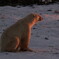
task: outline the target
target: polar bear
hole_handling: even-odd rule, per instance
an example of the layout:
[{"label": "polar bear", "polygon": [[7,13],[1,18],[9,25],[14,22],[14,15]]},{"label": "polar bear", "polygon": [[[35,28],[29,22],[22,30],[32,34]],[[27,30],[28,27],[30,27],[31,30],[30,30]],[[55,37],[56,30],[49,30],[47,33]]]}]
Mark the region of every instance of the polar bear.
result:
[{"label": "polar bear", "polygon": [[7,52],[5,51],[10,52],[24,51],[32,51],[32,50],[28,48],[28,46],[30,42],[31,33],[31,29],[33,26],[35,24],[39,21],[43,20],[43,19],[40,15],[32,13],[23,18],[19,20],[14,24],[6,29],[2,34],[1,39],[1,51],[3,52]]}]

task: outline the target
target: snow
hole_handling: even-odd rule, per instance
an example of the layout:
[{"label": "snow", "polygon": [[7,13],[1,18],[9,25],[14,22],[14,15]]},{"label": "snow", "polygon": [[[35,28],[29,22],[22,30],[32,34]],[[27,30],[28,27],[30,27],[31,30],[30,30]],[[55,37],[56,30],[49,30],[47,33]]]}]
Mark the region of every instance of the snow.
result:
[{"label": "snow", "polygon": [[[16,22],[20,19],[24,17],[30,13],[36,13],[40,14],[43,18],[44,20],[40,22],[39,22],[34,26],[33,26],[31,35],[31,39],[29,47],[36,51],[37,52],[18,52],[14,53],[10,52],[0,52],[0,59],[59,59],[59,13],[55,13],[55,11],[59,11],[59,5],[57,4],[53,4],[49,5],[33,5],[32,7],[30,6],[24,6],[26,7],[20,6],[13,7],[11,6],[5,6],[1,7],[0,5],[0,37],[2,33],[7,27],[8,27],[15,23]],[[1,44],[1,40],[0,38],[0,42]]]}]

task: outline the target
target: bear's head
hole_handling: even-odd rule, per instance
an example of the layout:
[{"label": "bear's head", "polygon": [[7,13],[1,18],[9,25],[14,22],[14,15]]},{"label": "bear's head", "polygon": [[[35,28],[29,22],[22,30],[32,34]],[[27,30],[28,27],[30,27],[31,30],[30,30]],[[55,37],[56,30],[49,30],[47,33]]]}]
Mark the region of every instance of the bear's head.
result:
[{"label": "bear's head", "polygon": [[42,19],[41,15],[33,13],[29,14],[32,16],[32,21],[31,19],[32,23],[31,22],[32,26],[38,22],[43,20],[43,17]]},{"label": "bear's head", "polygon": [[27,24],[31,27],[38,22],[43,20],[43,19],[40,15],[33,13],[30,14],[23,18],[24,23],[26,21]]},{"label": "bear's head", "polygon": [[34,16],[34,20],[35,18],[37,22],[40,21],[44,20],[43,19],[39,14],[33,14]]}]

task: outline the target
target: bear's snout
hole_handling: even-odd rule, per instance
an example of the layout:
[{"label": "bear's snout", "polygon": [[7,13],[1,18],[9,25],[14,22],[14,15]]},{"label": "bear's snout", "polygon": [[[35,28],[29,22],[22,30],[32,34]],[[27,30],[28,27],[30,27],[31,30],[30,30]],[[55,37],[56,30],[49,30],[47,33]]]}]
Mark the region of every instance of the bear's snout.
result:
[{"label": "bear's snout", "polygon": [[42,21],[43,19],[43,18],[39,16],[39,21]]}]

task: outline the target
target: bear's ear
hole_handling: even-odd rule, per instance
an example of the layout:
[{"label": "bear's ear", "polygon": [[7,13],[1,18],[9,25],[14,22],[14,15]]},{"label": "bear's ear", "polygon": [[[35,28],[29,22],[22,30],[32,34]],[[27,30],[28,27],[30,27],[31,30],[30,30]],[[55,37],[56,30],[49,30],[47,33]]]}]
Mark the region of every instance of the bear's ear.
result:
[{"label": "bear's ear", "polygon": [[33,16],[37,16],[37,14],[33,13],[32,14]]},{"label": "bear's ear", "polygon": [[39,14],[33,13],[35,14],[31,14],[35,17],[39,17]]},{"label": "bear's ear", "polygon": [[36,16],[34,15],[36,14],[32,13],[29,15]]},{"label": "bear's ear", "polygon": [[34,13],[30,13],[29,15],[26,16],[30,16],[34,17]]}]

